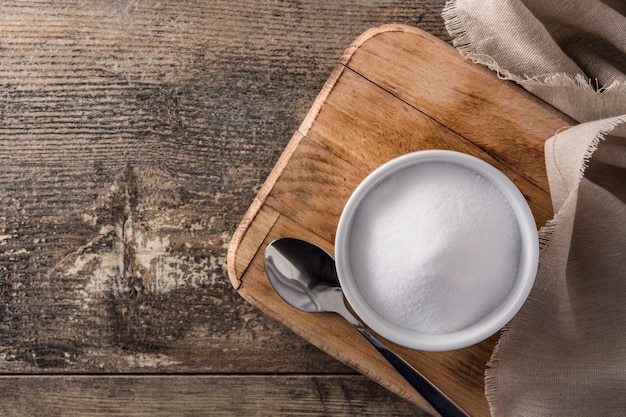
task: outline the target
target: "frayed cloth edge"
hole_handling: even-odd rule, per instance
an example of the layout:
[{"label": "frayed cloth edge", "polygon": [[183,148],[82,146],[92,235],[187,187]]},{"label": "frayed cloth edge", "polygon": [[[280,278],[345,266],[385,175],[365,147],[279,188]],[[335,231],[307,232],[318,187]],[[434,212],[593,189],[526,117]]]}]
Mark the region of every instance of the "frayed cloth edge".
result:
[{"label": "frayed cloth edge", "polygon": [[587,168],[590,160],[593,155],[598,148],[599,145],[602,140],[619,125],[626,122],[626,114],[611,118],[605,119],[604,123],[599,129],[595,135],[591,140],[584,153],[579,171],[578,176],[571,192],[576,192]]},{"label": "frayed cloth edge", "polygon": [[559,87],[579,89],[591,93],[602,94],[616,92],[626,94],[626,81],[620,81],[616,80],[605,86],[600,86],[598,81],[580,74],[573,76],[563,73],[554,73],[535,76],[517,75],[501,67],[495,59],[489,55],[480,53],[476,50],[469,34],[466,29],[466,23],[459,12],[457,0],[447,0],[441,12],[445,27],[452,39],[452,44],[464,58],[486,67],[495,72],[500,79],[513,81],[523,86],[544,85],[552,87]]},{"label": "frayed cloth edge", "polygon": [[[547,222],[539,231],[538,235],[541,255],[550,245],[553,236],[562,219],[562,208],[574,203],[572,200],[577,198],[578,189],[590,160],[602,140],[619,125],[626,122],[626,114],[624,115],[608,119],[602,125],[591,140],[584,154],[575,184],[562,206],[558,208],[557,212],[552,219]],[[505,337],[511,326],[511,321],[503,327],[500,333],[500,338],[496,343],[489,361],[487,362],[485,372],[485,386],[484,393],[489,405],[492,416],[503,415],[504,411],[501,406],[500,395],[500,390],[497,384],[498,380],[498,369],[500,361],[500,356],[501,340]]]}]

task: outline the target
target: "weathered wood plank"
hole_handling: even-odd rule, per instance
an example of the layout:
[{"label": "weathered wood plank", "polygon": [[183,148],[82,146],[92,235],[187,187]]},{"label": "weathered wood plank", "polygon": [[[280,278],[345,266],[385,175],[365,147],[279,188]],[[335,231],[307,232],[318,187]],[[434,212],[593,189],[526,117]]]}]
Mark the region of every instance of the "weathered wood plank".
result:
[{"label": "weathered wood plank", "polygon": [[242,377],[197,375],[193,376],[92,376],[0,377],[0,390],[3,394],[3,400],[0,404],[0,414],[6,417],[21,416],[147,416],[269,416],[376,416],[427,416],[413,405],[399,399],[393,394],[361,376],[314,375],[309,377],[295,376],[247,375]]}]

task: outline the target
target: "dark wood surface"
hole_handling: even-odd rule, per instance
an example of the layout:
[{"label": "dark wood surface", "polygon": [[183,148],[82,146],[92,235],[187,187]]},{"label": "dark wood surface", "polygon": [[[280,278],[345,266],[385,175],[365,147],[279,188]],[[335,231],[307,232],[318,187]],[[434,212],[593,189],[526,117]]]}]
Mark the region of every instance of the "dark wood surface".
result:
[{"label": "dark wood surface", "polygon": [[306,1],[237,1],[1,2],[0,7],[0,365],[0,415],[385,415],[390,416],[419,415],[422,411],[305,342],[240,298],[226,276],[226,252],[232,233],[348,44],[366,29],[385,23],[406,23],[448,40],[440,15],[444,0],[352,1]]}]

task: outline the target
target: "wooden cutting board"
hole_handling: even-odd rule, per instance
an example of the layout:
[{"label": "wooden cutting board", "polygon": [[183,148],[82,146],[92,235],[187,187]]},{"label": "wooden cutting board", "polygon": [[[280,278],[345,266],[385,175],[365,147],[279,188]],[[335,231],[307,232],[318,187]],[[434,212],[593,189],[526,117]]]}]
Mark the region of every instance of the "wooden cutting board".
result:
[{"label": "wooden cutting board", "polygon": [[[448,149],[468,153],[489,162],[510,177],[526,197],[539,227],[553,216],[544,162],[544,142],[557,131],[573,122],[516,85],[499,79],[493,72],[463,59],[452,46],[420,30],[409,26],[387,25],[366,31],[347,49],[300,127],[295,133],[234,234],[228,253],[228,273],[233,286],[245,299],[313,344],[405,398],[433,412],[429,405],[338,315],[301,313],[283,302],[272,289],[264,272],[262,256],[266,246],[273,239],[285,236],[300,237],[317,243],[332,253],[336,226],[343,207],[350,194],[367,174],[386,161],[408,152],[427,149]],[[449,352],[421,352],[390,344],[402,356],[473,416],[488,416],[490,412],[484,393],[484,372],[498,336],[468,348]]]}]

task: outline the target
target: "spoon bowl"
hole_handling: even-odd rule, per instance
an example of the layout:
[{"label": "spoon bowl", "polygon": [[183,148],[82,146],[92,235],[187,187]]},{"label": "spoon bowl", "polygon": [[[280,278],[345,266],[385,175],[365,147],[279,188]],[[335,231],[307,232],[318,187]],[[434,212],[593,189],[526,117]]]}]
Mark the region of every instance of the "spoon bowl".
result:
[{"label": "spoon bowl", "polygon": [[267,247],[264,259],[266,271],[271,284],[280,297],[293,307],[303,312],[319,312],[330,311],[334,312],[344,306],[343,295],[339,283],[334,259],[323,249],[306,241],[292,238],[282,238],[273,242]]}]

